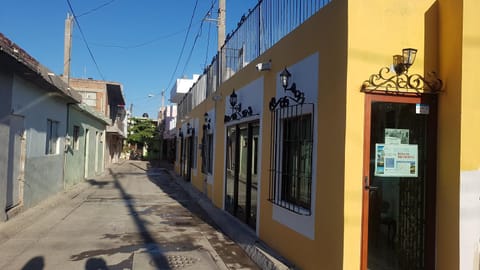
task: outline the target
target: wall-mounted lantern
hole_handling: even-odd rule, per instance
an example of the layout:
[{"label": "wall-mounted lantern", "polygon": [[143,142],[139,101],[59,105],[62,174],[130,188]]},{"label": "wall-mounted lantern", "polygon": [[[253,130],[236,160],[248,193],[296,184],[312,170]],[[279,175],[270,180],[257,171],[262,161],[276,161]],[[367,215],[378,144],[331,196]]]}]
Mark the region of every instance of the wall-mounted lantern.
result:
[{"label": "wall-mounted lantern", "polygon": [[230,94],[229,100],[231,108],[232,113],[229,115],[225,115],[224,120],[224,122],[228,122],[234,120],[239,120],[246,117],[251,116],[252,116],[253,112],[252,108],[250,106],[246,109],[242,110],[242,104],[240,103],[236,103],[238,102],[238,98],[236,92],[235,94],[235,90],[234,89],[231,95]]},{"label": "wall-mounted lantern", "polygon": [[369,79],[364,81],[362,85],[361,92],[367,92],[378,91],[404,93],[413,92],[418,94],[423,93],[438,93],[442,89],[443,83],[437,76],[435,72],[428,73],[428,79],[418,74],[408,74],[408,69],[413,65],[418,50],[413,48],[404,48],[401,55],[393,55],[393,63],[392,67],[395,74],[392,75],[391,68],[387,67],[381,68],[378,74],[372,74]]},{"label": "wall-mounted lantern", "polygon": [[178,135],[181,139],[182,138],[184,137],[183,132],[181,128],[179,128],[178,131]]},{"label": "wall-mounted lantern", "polygon": [[187,134],[193,134],[194,130],[193,126],[192,128],[190,124],[191,123],[187,123]]},{"label": "wall-mounted lantern", "polygon": [[206,130],[210,130],[211,126],[210,127],[211,120],[207,112],[204,115],[204,122],[203,129]]},{"label": "wall-mounted lantern", "polygon": [[293,97],[289,96],[285,96],[277,100],[274,96],[272,98],[269,104],[269,108],[272,112],[277,106],[280,106],[280,108],[288,107],[290,104],[290,100],[296,103],[297,104],[303,104],[305,100],[305,97],[304,92],[301,91],[296,88],[296,84],[293,82],[289,88],[289,81],[292,75],[286,68],[280,73],[280,78],[282,86],[283,87],[285,92],[290,91],[293,95]]}]

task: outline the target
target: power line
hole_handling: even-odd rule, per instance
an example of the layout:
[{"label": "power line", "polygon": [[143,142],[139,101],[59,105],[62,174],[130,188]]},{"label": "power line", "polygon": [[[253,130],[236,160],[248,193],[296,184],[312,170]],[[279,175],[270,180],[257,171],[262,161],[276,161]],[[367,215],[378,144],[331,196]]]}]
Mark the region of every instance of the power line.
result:
[{"label": "power line", "polygon": [[[211,24],[209,24],[207,38],[206,53],[204,65],[203,67],[205,68],[207,66],[208,56],[209,49],[210,37],[211,28]],[[216,1],[217,0],[212,0],[212,5],[211,9],[212,9]],[[211,13],[207,13],[208,16]]]},{"label": "power line", "polygon": [[112,0],[110,1],[105,3],[94,8],[79,15],[78,14],[78,18],[89,14],[94,12],[100,9],[113,3],[116,0]]},{"label": "power line", "polygon": [[195,3],[194,7],[187,31],[182,47],[181,52],[177,61],[175,68],[169,81],[167,89],[169,89],[172,82],[175,76],[179,64],[185,48],[186,44],[191,28],[192,24],[196,11],[198,3],[198,0],[196,0]]},{"label": "power line", "polygon": [[70,0],[67,0],[67,1],[70,11],[72,14],[76,24],[81,34],[83,40],[86,46],[90,56],[95,65],[98,72],[103,81],[105,79],[99,67],[91,49],[86,39],[83,31],[81,27],[70,2]]},{"label": "power line", "polygon": [[212,2],[212,4],[210,8],[207,12],[203,18],[198,32],[196,36],[195,37],[193,44],[186,61],[183,69],[182,74],[186,72],[185,71],[188,65],[192,55],[197,42],[199,37],[201,36],[203,27],[203,22],[204,24],[205,20],[209,15],[214,6],[214,2]]},{"label": "power line", "polygon": [[[120,48],[121,49],[134,49],[146,46],[161,40],[167,39],[176,35],[183,33],[188,28],[184,28],[175,32],[167,34],[162,36],[156,37],[156,38],[132,45],[127,45],[107,44],[91,42],[89,43],[91,44],[100,47]],[[198,24],[193,24],[196,25]]]}]

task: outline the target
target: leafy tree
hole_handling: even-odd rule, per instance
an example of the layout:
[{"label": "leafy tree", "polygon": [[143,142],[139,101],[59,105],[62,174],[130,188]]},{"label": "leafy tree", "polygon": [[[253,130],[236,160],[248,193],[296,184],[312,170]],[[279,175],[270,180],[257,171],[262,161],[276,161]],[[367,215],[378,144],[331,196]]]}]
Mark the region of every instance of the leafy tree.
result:
[{"label": "leafy tree", "polygon": [[153,141],[158,132],[155,123],[151,119],[139,118],[131,118],[129,122],[128,131],[128,135],[127,139],[128,143],[133,144],[143,147],[144,145],[148,145],[150,147],[153,143]]}]

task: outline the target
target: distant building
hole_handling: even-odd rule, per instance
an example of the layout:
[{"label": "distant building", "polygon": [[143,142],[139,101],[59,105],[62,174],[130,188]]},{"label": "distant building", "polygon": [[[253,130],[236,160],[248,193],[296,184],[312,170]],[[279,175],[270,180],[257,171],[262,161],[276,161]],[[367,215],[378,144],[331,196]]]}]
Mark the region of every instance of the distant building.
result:
[{"label": "distant building", "polygon": [[123,87],[120,83],[89,79],[70,78],[70,86],[80,94],[82,95],[83,103],[89,106],[99,112],[101,112],[111,120],[112,124],[107,127],[106,142],[106,146],[105,165],[108,166],[110,164],[118,162],[123,149],[123,141],[127,135],[126,113],[125,106],[125,99],[123,93]]},{"label": "distant building", "polygon": [[181,101],[185,94],[190,90],[193,85],[197,81],[200,76],[201,75],[194,74],[192,79],[184,78],[177,79],[175,84],[172,88],[170,94],[170,101],[177,104]]}]

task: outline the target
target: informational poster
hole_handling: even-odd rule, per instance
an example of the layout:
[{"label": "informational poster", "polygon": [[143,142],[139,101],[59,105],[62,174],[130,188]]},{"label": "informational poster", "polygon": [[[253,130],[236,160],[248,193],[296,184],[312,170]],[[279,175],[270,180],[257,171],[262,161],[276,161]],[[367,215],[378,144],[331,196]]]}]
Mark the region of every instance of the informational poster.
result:
[{"label": "informational poster", "polygon": [[407,129],[396,129],[386,128],[385,131],[385,144],[409,144],[409,130]]},{"label": "informational poster", "polygon": [[381,144],[377,143],[375,146],[375,176],[388,177],[418,177],[418,145],[404,144]]}]

